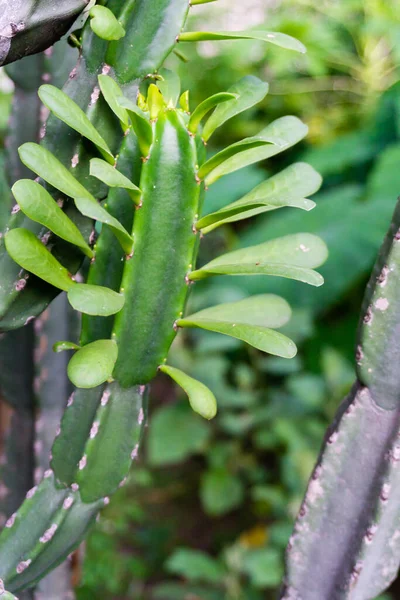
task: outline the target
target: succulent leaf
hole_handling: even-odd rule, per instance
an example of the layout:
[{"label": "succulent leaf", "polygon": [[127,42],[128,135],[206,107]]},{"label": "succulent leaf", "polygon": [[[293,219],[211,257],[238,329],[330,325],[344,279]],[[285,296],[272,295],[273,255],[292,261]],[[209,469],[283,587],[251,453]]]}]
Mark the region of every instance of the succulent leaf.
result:
[{"label": "succulent leaf", "polygon": [[237,95],[237,97],[217,107],[204,126],[202,134],[203,138],[206,142],[217,129],[230,119],[257,104],[263,100],[267,94],[269,89],[269,84],[262,81],[256,77],[250,75],[244,77],[230,88],[227,92]]},{"label": "succulent leaf", "polygon": [[106,287],[102,286],[86,284],[76,284],[68,290],[68,299],[72,307],[78,311],[90,315],[106,317],[117,313],[122,309],[125,301],[124,296]]},{"label": "succulent leaf", "polygon": [[200,269],[192,272],[188,277],[192,280],[197,280],[212,275],[224,274],[229,275],[255,275],[260,274],[278,276],[294,279],[316,286],[323,285],[323,279],[321,275],[312,269],[324,263],[327,257],[327,248],[322,239],[312,234],[299,233],[279,238],[259,245],[237,250],[221,256],[207,264]]},{"label": "succulent leaf", "polygon": [[21,209],[28,217],[44,226],[61,238],[80,248],[89,258],[93,258],[94,253],[85,241],[81,233],[77,227],[63,211],[49,193],[39,184],[31,180],[24,179],[16,182],[12,188],[12,192],[17,202]]},{"label": "succulent leaf", "polygon": [[127,189],[135,203],[139,203],[141,191],[133,182],[104,160],[93,158],[90,162],[90,174],[106,184],[106,186]]},{"label": "succulent leaf", "polygon": [[110,108],[126,128],[129,126],[129,120],[127,111],[122,107],[118,101],[118,99],[124,95],[120,87],[113,78],[103,74],[98,76],[99,86],[105,100]]},{"label": "succulent leaf", "polygon": [[238,95],[233,93],[227,92],[220,92],[210,97],[197,106],[195,110],[192,114],[189,120],[188,129],[191,133],[196,133],[199,126],[202,120],[210,110],[221,104],[238,98]]},{"label": "succulent leaf", "polygon": [[5,242],[7,250],[12,259],[24,269],[62,290],[68,291],[74,284],[68,272],[57,260],[33,233],[23,228],[18,228],[9,231],[5,237]]},{"label": "succulent leaf", "polygon": [[205,385],[189,376],[178,369],[167,365],[161,365],[160,370],[168,375],[185,391],[188,396],[190,404],[193,410],[204,418],[209,420],[215,417],[217,410],[217,403],[214,395]]},{"label": "succulent leaf", "polygon": [[153,140],[153,131],[150,123],[145,114],[138,106],[128,99],[121,97],[118,101],[121,107],[126,109],[131,120],[133,128],[138,138],[143,157],[147,157]]},{"label": "succulent leaf", "polygon": [[125,30],[116,18],[111,10],[104,6],[96,5],[90,11],[90,16],[91,18],[90,25],[94,33],[99,37],[105,40],[111,41],[114,40],[118,40],[125,36]]},{"label": "succulent leaf", "polygon": [[180,42],[218,41],[225,40],[241,40],[245,39],[262,41],[270,43],[286,49],[302,53],[306,52],[305,46],[298,40],[288,35],[279,32],[261,31],[251,30],[253,31],[238,31],[234,32],[230,31],[202,32],[185,32],[180,34],[179,39]]},{"label": "succulent leaf", "polygon": [[105,382],[111,377],[118,354],[118,348],[115,340],[98,340],[81,348],[72,356],[68,366],[68,375],[73,384],[79,388],[94,388]]}]

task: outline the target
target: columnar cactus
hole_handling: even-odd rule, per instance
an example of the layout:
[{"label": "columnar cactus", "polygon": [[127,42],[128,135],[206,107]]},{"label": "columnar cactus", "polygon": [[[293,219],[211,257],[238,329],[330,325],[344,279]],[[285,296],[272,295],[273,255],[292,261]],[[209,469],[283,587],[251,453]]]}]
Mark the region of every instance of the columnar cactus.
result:
[{"label": "columnar cactus", "polygon": [[400,327],[400,281],[398,273],[400,265],[400,203],[398,203],[389,231],[382,247],[366,291],[359,328],[356,355],[357,380],[352,390],[340,407],[333,423],[327,432],[321,453],[313,473],[287,549],[285,577],[281,599],[334,600],[371,600],[387,588],[397,575],[400,563],[400,477],[398,464],[400,456],[399,369],[398,335]]},{"label": "columnar cactus", "polygon": [[[193,283],[209,276],[255,274],[289,277],[317,286],[324,280],[314,269],[326,259],[326,247],[320,238],[302,233],[230,253],[196,269],[196,260],[200,237],[218,226],[289,205],[309,211],[315,204],[306,198],[320,187],[320,176],[309,166],[300,162],[266,181],[240,200],[210,215],[200,216],[206,188],[226,174],[275,155],[302,140],[308,128],[292,115],[274,121],[257,135],[236,143],[206,160],[205,143],[219,126],[264,98],[269,86],[254,77],[246,77],[227,91],[212,96],[190,113],[188,92],[181,93],[179,78],[160,66],[178,42],[255,38],[297,51],[305,51],[300,42],[277,32],[181,32],[190,7],[187,0],[141,0],[110,0],[106,4],[93,7],[79,43],[82,55],[63,91],[47,83],[39,89],[39,98],[52,114],[46,124],[41,145],[27,142],[19,148],[20,161],[40,178],[36,181],[21,179],[11,188],[19,209],[14,209],[0,248],[0,266],[3,284],[0,290],[0,329],[16,329],[37,317],[62,290],[74,310],[83,314],[80,340],[61,340],[54,345],[55,351],[74,350],[66,370],[76,389],[70,397],[52,449],[51,464],[42,481],[29,492],[19,511],[10,517],[0,538],[0,582],[12,593],[31,586],[57,565],[77,546],[111,495],[124,482],[133,460],[137,457],[147,415],[147,389],[159,370],[165,372],[185,390],[193,409],[208,420],[216,414],[216,399],[209,389],[167,363],[170,346],[181,327],[197,327],[236,337],[264,351],[290,359],[297,350],[292,341],[276,330],[290,319],[290,307],[282,298],[268,294],[210,308],[188,316],[184,314],[188,293]],[[211,110],[215,111],[202,128],[202,121]]]}]

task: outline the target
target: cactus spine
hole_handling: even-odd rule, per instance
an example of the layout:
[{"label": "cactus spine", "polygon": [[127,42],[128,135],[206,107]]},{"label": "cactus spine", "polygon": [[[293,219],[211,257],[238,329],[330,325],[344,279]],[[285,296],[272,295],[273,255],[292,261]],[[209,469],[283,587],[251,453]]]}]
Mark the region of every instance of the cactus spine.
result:
[{"label": "cactus spine", "polygon": [[321,453],[312,476],[287,549],[286,561],[287,565],[282,598],[306,598],[310,600],[368,600],[374,598],[387,588],[396,576],[400,562],[400,515],[399,504],[400,484],[398,464],[400,454],[399,437],[399,378],[398,363],[399,353],[397,339],[400,322],[400,280],[398,276],[400,261],[400,203],[398,203],[386,238],[383,244],[366,291],[359,328],[356,356],[357,382],[340,407],[333,423],[327,432]]},{"label": "cactus spine", "polygon": [[[19,151],[22,162],[40,178],[39,184],[20,180],[12,189],[21,211],[10,220],[1,251],[6,281],[1,298],[0,328],[14,329],[40,314],[61,289],[67,293],[69,303],[83,314],[80,342],[61,340],[55,350],[76,350],[68,365],[68,375],[76,387],[69,400],[52,449],[51,468],[29,493],[20,510],[9,519],[0,538],[0,578],[11,593],[33,586],[46,573],[57,566],[79,543],[112,493],[124,482],[132,462],[137,458],[147,413],[147,387],[159,369],[170,375],[187,393],[193,409],[208,419],[216,414],[216,401],[210,389],[166,363],[169,348],[180,327],[199,327],[239,338],[262,350],[289,358],[297,352],[294,343],[276,330],[290,319],[290,308],[282,298],[267,294],[183,316],[190,283],[213,274],[265,274],[282,275],[320,286],[323,279],[313,270],[326,259],[326,246],[314,236],[299,234],[219,258],[197,271],[195,265],[200,234],[207,232],[200,216],[205,188],[224,175],[282,152],[305,137],[308,128],[293,116],[276,120],[257,135],[238,142],[206,161],[204,143],[217,127],[265,97],[268,87],[255,78],[246,78],[227,91],[205,101],[190,115],[187,91],[181,96],[177,76],[159,68],[176,43],[212,39],[259,39],[301,52],[305,48],[293,38],[272,32],[181,33],[189,8],[188,0],[155,0],[150,9],[147,0],[111,0],[95,9],[83,32],[81,58],[63,92],[45,84],[38,93],[52,114],[47,123],[42,144],[23,144]],[[300,164],[276,177],[270,185],[256,190],[240,204],[204,217],[213,228],[230,221],[287,205],[309,210],[314,204],[304,198],[318,189],[321,179],[309,166]],[[77,283],[75,275],[86,255],[91,258],[85,283]],[[22,290],[15,294],[15,277],[22,266],[29,280]],[[202,139],[201,120],[215,108],[208,122]],[[60,138],[66,141],[56,153]]]}]

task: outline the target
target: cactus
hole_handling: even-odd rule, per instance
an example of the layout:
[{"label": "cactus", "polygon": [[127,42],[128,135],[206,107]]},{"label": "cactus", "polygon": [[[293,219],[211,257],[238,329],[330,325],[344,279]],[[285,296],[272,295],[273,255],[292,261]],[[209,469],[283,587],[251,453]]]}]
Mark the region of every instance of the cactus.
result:
[{"label": "cactus", "polygon": [[281,597],[285,599],[306,598],[310,600],[368,600],[374,598],[387,588],[397,575],[400,563],[400,527],[398,462],[400,454],[398,400],[399,396],[398,353],[397,335],[399,327],[399,282],[398,271],[400,263],[400,201],[396,208],[390,228],[383,244],[366,291],[359,328],[356,355],[357,380],[349,395],[343,402],[327,434],[316,466],[312,475],[287,549],[286,560],[286,573]]},{"label": "cactus", "polygon": [[90,0],[65,0],[57,3],[56,11],[51,0],[13,0],[2,2],[2,13],[0,17],[0,66],[11,63],[28,55],[37,53],[50,47],[67,32],[77,17],[85,8]]},{"label": "cactus", "polygon": [[[66,370],[76,389],[70,397],[52,448],[51,464],[40,483],[29,491],[20,509],[9,518],[0,537],[0,579],[10,593],[29,588],[59,564],[78,545],[109,498],[125,480],[132,462],[137,458],[147,415],[147,387],[161,369],[186,391],[192,408],[205,418],[212,418],[217,411],[215,395],[203,385],[167,363],[169,348],[180,329],[196,327],[236,337],[265,352],[289,358],[296,353],[294,342],[276,330],[290,320],[290,307],[282,298],[267,294],[209,308],[191,315],[184,315],[189,290],[196,281],[214,275],[262,274],[288,277],[317,286],[324,282],[315,270],[326,258],[326,245],[317,237],[302,233],[227,254],[199,268],[195,268],[200,238],[217,226],[289,205],[309,211],[315,204],[305,198],[319,189],[321,178],[311,167],[300,162],[268,180],[241,200],[213,214],[201,216],[205,189],[224,175],[277,154],[300,141],[307,133],[307,127],[292,115],[276,120],[256,135],[237,142],[207,160],[205,144],[215,130],[231,118],[259,102],[268,93],[267,84],[248,76],[229,89],[204,101],[190,114],[188,92],[181,93],[178,76],[160,67],[177,42],[231,39],[258,39],[300,52],[305,48],[294,39],[275,32],[181,32],[189,10],[188,0],[154,0],[150,9],[147,0],[111,0],[104,6],[95,6],[82,33],[80,61],[63,90],[47,84],[39,89],[39,97],[51,113],[41,144],[25,143],[19,148],[20,161],[40,178],[35,182],[22,178],[11,188],[19,209],[11,216],[0,252],[0,267],[5,283],[0,292],[0,327],[4,330],[17,328],[38,315],[63,290],[72,308],[83,314],[79,341],[64,338],[54,344],[55,352],[74,351]],[[15,289],[16,277],[25,284]],[[211,110],[212,114],[202,128],[202,122]]]}]

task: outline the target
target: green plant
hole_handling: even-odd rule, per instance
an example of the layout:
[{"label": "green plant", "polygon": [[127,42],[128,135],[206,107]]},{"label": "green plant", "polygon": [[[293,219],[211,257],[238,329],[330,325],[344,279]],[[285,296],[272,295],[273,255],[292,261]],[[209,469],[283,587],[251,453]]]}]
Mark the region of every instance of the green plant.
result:
[{"label": "green plant", "polygon": [[[12,187],[18,206],[8,223],[0,258],[5,284],[1,290],[3,330],[15,329],[38,316],[60,290],[65,291],[73,308],[83,313],[80,340],[55,343],[55,351],[76,350],[68,365],[68,375],[77,388],[70,399],[52,450],[51,467],[17,513],[10,517],[0,538],[0,579],[13,592],[30,586],[63,560],[80,541],[110,496],[123,482],[138,451],[146,414],[147,385],[160,369],[185,389],[193,409],[208,419],[216,415],[216,399],[204,385],[166,363],[167,354],[179,328],[199,328],[232,336],[261,350],[290,359],[297,350],[291,339],[274,330],[289,321],[290,307],[282,298],[265,294],[183,315],[190,283],[216,274],[278,275],[319,286],[323,280],[314,270],[326,259],[326,245],[314,235],[297,234],[225,255],[195,269],[200,235],[223,224],[286,206],[310,210],[315,204],[303,198],[316,191],[322,180],[310,166],[299,162],[258,187],[240,201],[199,219],[205,189],[223,176],[275,155],[301,140],[308,130],[296,117],[284,117],[271,123],[256,136],[249,137],[206,159],[204,141],[225,122],[258,102],[267,93],[267,85],[254,78],[245,78],[226,93],[219,93],[204,101],[190,115],[188,92],[180,93],[180,83],[175,74],[159,68],[178,40],[182,42],[227,39],[257,39],[302,52],[305,48],[293,38],[274,32],[181,32],[189,7],[186,0],[158,0],[158,10],[149,10],[144,2],[110,2],[91,11],[81,39],[82,57],[63,91],[46,84],[39,89],[40,100],[54,114],[48,122],[43,144],[25,143],[18,149],[21,160],[42,181],[20,180]],[[73,278],[86,255],[91,264],[84,264],[85,284]],[[214,113],[201,130],[200,121],[215,107]],[[65,140],[60,151],[55,152],[60,139]]]}]

